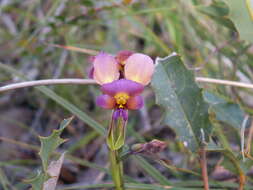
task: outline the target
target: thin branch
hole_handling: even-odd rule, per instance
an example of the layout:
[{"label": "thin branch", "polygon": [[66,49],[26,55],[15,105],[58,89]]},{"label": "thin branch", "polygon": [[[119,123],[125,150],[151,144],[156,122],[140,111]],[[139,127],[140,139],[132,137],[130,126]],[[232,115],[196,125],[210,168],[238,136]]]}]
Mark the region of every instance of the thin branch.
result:
[{"label": "thin branch", "polygon": [[82,85],[91,84],[98,84],[94,81],[96,80],[88,79],[74,79],[68,78],[70,79],[49,79],[43,80],[29,81],[17,83],[12,84],[0,87],[0,92],[4,92],[7,91],[21,88],[37,86],[50,85],[67,84],[78,84]]},{"label": "thin branch", "polygon": [[233,86],[245,88],[249,88],[253,89],[253,84],[251,84],[240,82],[235,81],[223,80],[217,79],[207,78],[201,77],[197,77],[194,79],[198,82],[211,83],[224,85]]},{"label": "thin branch", "polygon": [[[70,79],[51,79],[41,80],[29,81],[11,84],[4,86],[0,87],[0,92],[3,92],[16,89],[28,87],[38,86],[49,85],[68,84],[78,84],[82,85],[89,84],[96,84],[95,80],[89,79],[78,79],[72,78],[74,79],[68,78]],[[249,88],[253,89],[253,84],[249,84],[240,82],[224,80],[208,78],[200,77],[196,77],[196,79],[195,79],[197,82],[212,83],[225,85],[241,87],[245,88]]]}]

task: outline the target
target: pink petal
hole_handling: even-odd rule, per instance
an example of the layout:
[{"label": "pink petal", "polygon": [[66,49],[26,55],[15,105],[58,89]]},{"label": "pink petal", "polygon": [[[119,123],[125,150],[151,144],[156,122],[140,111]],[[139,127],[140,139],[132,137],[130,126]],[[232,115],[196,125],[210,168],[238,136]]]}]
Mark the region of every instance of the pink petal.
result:
[{"label": "pink petal", "polygon": [[118,65],[114,57],[113,56],[103,52],[100,52],[95,58],[93,63],[94,67],[94,72],[93,76],[97,83],[101,84],[109,83],[113,81],[118,79],[120,74],[119,71]]},{"label": "pink petal", "polygon": [[107,95],[113,96],[117,94],[118,93],[122,92],[126,93],[130,96],[138,95],[139,94],[143,91],[144,87],[142,84],[129,80],[124,79],[120,79],[110,83],[104,84],[102,85],[101,90],[104,94],[109,94]]},{"label": "pink petal", "polygon": [[112,109],[114,108],[116,103],[115,104],[115,99],[108,95],[102,95],[98,96],[96,100],[96,104],[101,107],[107,109]]},{"label": "pink petal", "polygon": [[129,56],[130,56],[134,53],[132,51],[126,50],[122,50],[118,52],[115,58],[117,61],[119,63],[123,65],[125,64],[125,60],[127,60]]},{"label": "pink petal", "polygon": [[125,61],[125,78],[140,83],[144,85],[147,85],[151,80],[154,70],[154,64],[152,59],[148,56],[144,54],[136,53],[132,55]]},{"label": "pink petal", "polygon": [[143,104],[143,98],[140,96],[133,96],[135,97],[131,97],[130,100],[129,98],[126,105],[127,109],[134,110],[139,109],[143,106],[144,102]]}]

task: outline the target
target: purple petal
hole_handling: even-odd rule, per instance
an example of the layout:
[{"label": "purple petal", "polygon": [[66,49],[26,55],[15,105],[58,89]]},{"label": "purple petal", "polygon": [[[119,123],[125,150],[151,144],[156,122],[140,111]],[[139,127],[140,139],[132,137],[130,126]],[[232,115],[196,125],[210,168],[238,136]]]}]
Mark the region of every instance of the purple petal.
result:
[{"label": "purple petal", "polygon": [[130,96],[138,95],[139,94],[143,91],[144,87],[142,84],[129,80],[123,79],[121,79],[110,83],[104,84],[102,85],[101,90],[104,94],[109,94],[107,95],[113,96],[118,93],[122,92],[126,93]]},{"label": "purple petal", "polygon": [[133,110],[140,109],[143,105],[144,104],[143,99],[141,96],[133,96],[135,97],[130,97],[132,98],[128,99],[127,103],[126,107],[127,105],[127,109]]},{"label": "purple petal", "polygon": [[112,118],[114,119],[112,120],[116,120],[120,117],[122,117],[124,121],[127,121],[128,119],[128,111],[125,109],[116,109],[113,114]]},{"label": "purple petal", "polygon": [[107,109],[112,109],[114,108],[116,103],[115,104],[115,99],[108,95],[102,95],[98,96],[96,100],[96,104],[101,107]]}]

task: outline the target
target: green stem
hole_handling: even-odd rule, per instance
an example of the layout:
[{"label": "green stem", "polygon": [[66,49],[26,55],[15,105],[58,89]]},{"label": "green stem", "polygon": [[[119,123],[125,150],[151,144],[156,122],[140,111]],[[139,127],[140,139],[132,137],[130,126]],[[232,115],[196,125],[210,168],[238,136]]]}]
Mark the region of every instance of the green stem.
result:
[{"label": "green stem", "polygon": [[109,151],[110,165],[111,163],[110,167],[112,175],[112,178],[114,182],[115,188],[115,190],[124,190],[125,188],[124,189],[123,172],[123,166],[122,162],[119,157],[119,150],[110,150],[109,148]]}]

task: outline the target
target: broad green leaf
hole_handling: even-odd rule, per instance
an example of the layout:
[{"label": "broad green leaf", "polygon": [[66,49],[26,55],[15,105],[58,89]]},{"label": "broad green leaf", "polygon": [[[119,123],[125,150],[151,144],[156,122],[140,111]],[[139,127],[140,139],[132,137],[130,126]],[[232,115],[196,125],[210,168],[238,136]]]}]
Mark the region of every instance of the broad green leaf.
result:
[{"label": "broad green leaf", "polygon": [[247,41],[251,43],[253,43],[253,15],[253,4],[252,0],[225,0],[225,1],[229,7],[229,17],[234,23],[239,33],[241,39]]},{"label": "broad green leaf", "polygon": [[204,97],[205,101],[209,103],[210,107],[210,111],[215,113],[216,119],[219,121],[221,121],[230,125],[239,131],[241,128],[244,117],[245,114],[244,113],[241,109],[239,105],[228,101],[224,98],[220,96],[215,94],[208,91],[205,91],[204,93]]},{"label": "broad green leaf", "polygon": [[60,123],[60,127],[58,130],[54,130],[53,132],[50,136],[46,137],[39,137],[41,142],[41,148],[39,154],[41,158],[43,166],[44,171],[46,172],[48,167],[48,164],[50,157],[57,147],[64,142],[66,141],[60,137],[60,136],[63,131],[69,124],[72,121],[73,117],[71,117],[71,118],[63,120],[61,124]]},{"label": "broad green leaf", "polygon": [[209,138],[212,128],[209,118],[208,111],[209,106],[204,100],[202,95],[202,91],[195,82],[193,73],[187,69],[183,63],[178,55],[176,53],[164,58],[157,58],[155,72],[152,81],[152,86],[155,92],[156,98],[157,103],[164,108],[164,123],[168,125],[173,128],[176,132],[178,136],[179,140],[187,143],[189,147],[192,151],[196,151],[196,149],[202,142],[204,139],[208,143]]}]

